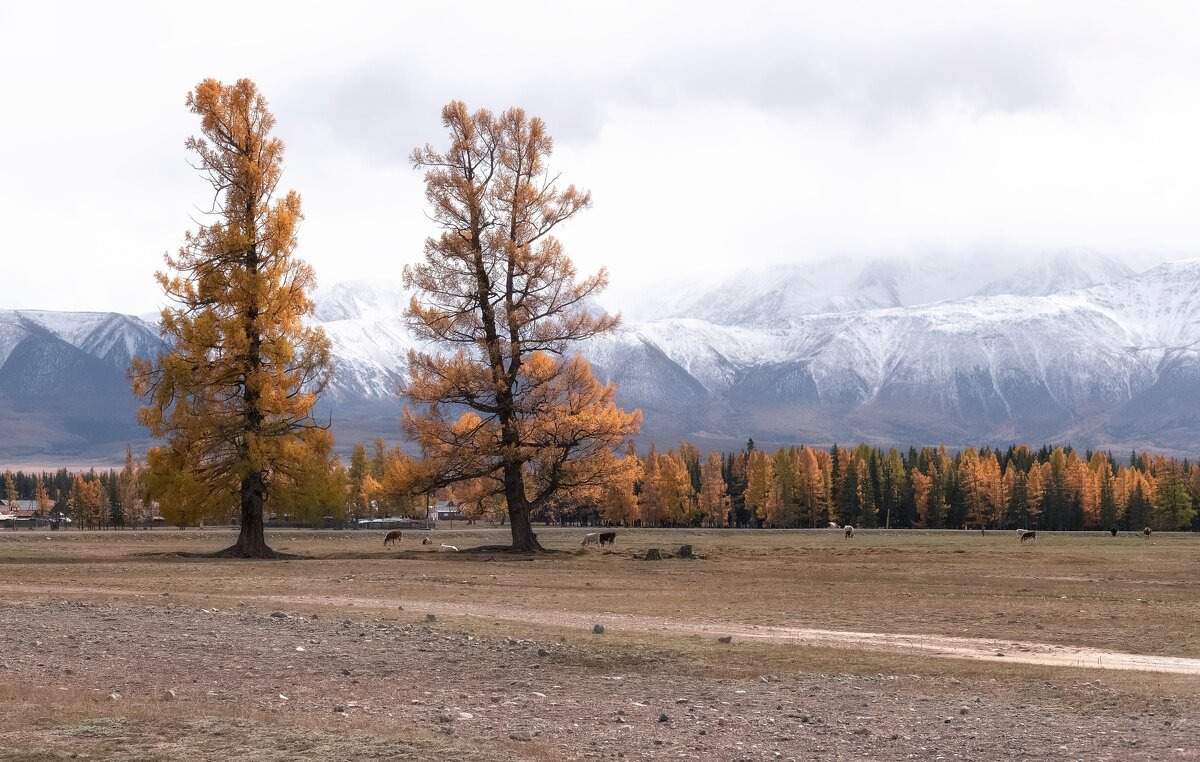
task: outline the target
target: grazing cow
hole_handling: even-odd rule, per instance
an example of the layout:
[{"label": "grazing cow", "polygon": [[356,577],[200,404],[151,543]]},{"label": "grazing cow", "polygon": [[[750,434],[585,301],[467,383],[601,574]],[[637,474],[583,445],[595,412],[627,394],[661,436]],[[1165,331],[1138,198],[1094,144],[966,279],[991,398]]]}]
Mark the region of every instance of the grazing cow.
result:
[{"label": "grazing cow", "polygon": [[1149,539],[1151,537],[1152,531],[1150,527],[1145,527],[1143,531],[1143,535],[1145,539]]},{"label": "grazing cow", "polygon": [[1118,529],[1114,525],[1110,530],[1112,537],[1116,537],[1118,533]]},{"label": "grazing cow", "polygon": [[847,539],[853,538],[855,530],[853,526],[849,525],[844,526],[844,534]]},{"label": "grazing cow", "polygon": [[602,548],[605,544],[610,546],[615,543],[616,536],[616,532],[604,532],[599,534],[599,544]]},{"label": "grazing cow", "polygon": [[1027,530],[1023,528],[1017,528],[1016,531],[1017,537],[1020,538]]},{"label": "grazing cow", "polygon": [[840,529],[839,525],[835,522],[830,521],[827,528],[832,529]]},{"label": "grazing cow", "polygon": [[1036,531],[1023,531],[1020,536],[1020,542],[1024,542],[1028,540],[1036,541]]},{"label": "grazing cow", "polygon": [[581,546],[598,545],[600,540],[600,533],[591,532],[585,534],[582,543],[581,541]]},{"label": "grazing cow", "polygon": [[439,548],[439,552],[458,552],[459,549],[455,546],[446,544],[441,544]]},{"label": "grazing cow", "polygon": [[430,545],[432,544],[432,540],[428,537],[424,537],[422,540],[422,545]]},{"label": "grazing cow", "polygon": [[402,540],[402,532],[399,530],[391,530],[386,536],[384,540],[384,545],[393,544]]}]

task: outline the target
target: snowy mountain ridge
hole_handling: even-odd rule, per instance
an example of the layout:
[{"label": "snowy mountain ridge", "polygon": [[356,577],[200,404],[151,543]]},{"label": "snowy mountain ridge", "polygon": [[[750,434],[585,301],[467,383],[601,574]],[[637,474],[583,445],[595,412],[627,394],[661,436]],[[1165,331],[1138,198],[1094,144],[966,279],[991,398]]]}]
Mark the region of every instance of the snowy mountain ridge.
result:
[{"label": "snowy mountain ridge", "polygon": [[[817,281],[831,282],[829,272],[788,267],[748,280],[734,277],[703,316],[677,315],[626,324],[613,334],[590,341],[581,348],[601,377],[617,383],[620,404],[644,410],[643,440],[669,445],[682,437],[726,447],[745,440],[824,443],[861,441],[895,444],[1070,441],[1080,446],[1139,447],[1192,454],[1200,443],[1200,364],[1200,260],[1179,260],[1133,275],[1121,263],[1062,257],[1002,278],[948,279],[963,296],[915,305],[901,303],[930,290],[918,270],[881,262],[839,274],[845,294],[825,294]],[[133,401],[123,375],[131,357],[153,355],[163,346],[154,325],[120,314],[0,311],[0,423],[45,432],[42,452],[85,448],[111,434],[128,438]],[[395,439],[407,351],[417,346],[403,316],[410,297],[397,283],[339,283],[317,292],[315,322],[330,336],[337,373],[321,404],[344,446],[379,435]],[[118,399],[104,425],[92,420],[108,398]],[[69,391],[80,404],[64,405],[59,397]]]}]

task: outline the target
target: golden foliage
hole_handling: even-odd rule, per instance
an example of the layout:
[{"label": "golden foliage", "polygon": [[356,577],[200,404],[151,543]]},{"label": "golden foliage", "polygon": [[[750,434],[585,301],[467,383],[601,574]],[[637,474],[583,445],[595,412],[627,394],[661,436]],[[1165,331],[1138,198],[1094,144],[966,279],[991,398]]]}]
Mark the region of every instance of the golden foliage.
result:
[{"label": "golden foliage", "polygon": [[[165,444],[150,451],[148,481],[159,500],[179,517],[221,515],[241,505],[243,533],[238,546],[260,556],[262,509],[268,498],[310,480],[316,495],[330,489],[331,467],[324,437],[309,414],[331,371],[328,342],[321,330],[305,326],[301,320],[313,310],[307,293],[315,286],[312,268],[294,257],[297,224],[302,218],[299,194],[289,191],[277,197],[284,150],[282,141],[271,135],[275,120],[253,82],[245,78],[230,86],[210,79],[200,83],[187,99],[189,110],[201,117],[201,135],[186,142],[215,193],[213,211],[218,221],[187,234],[178,255],[165,257],[168,270],[155,276],[174,306],[162,309],[160,330],[173,346],[153,361],[136,360],[130,370],[135,392],[147,398],[138,418]],[[320,468],[314,472],[298,470],[299,463]]]},{"label": "golden foliage", "polygon": [[468,481],[477,496],[503,495],[512,525],[515,548],[537,549],[528,520],[530,510],[546,507],[565,494],[597,494],[626,467],[614,454],[640,427],[640,414],[621,411],[613,401],[613,387],[599,383],[582,357],[568,355],[570,345],[614,328],[617,318],[589,311],[587,301],[607,284],[605,271],[581,280],[552,231],[590,204],[590,195],[571,186],[561,189],[545,166],[553,145],[542,121],[515,108],[498,115],[482,110],[471,113],[457,100],[442,110],[451,145],[444,153],[427,146],[412,153],[413,166],[425,170],[426,197],[441,234],[426,241],[424,263],[405,268],[405,283],[417,292],[408,308],[411,327],[420,338],[457,350],[446,354],[411,351],[405,393],[412,404],[404,411],[404,431],[421,446],[427,466],[425,489]]}]

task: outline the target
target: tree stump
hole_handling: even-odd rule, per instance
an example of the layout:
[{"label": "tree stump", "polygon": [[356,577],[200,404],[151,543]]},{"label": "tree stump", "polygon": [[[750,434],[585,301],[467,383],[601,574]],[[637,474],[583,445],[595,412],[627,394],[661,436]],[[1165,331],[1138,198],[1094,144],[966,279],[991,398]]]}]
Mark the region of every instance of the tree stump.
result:
[{"label": "tree stump", "polygon": [[686,558],[690,559],[695,557],[693,553],[692,545],[688,544],[680,546],[678,553],[678,558]]},{"label": "tree stump", "polygon": [[644,560],[662,560],[662,557],[658,548],[651,548],[646,551],[644,556]]}]

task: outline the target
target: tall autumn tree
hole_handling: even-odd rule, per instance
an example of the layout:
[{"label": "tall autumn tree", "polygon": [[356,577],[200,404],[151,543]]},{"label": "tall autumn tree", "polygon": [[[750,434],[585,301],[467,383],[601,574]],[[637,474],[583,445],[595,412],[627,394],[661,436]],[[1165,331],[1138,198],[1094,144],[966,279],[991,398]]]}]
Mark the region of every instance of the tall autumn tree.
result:
[{"label": "tall autumn tree", "polygon": [[701,468],[701,488],[699,492],[699,510],[708,526],[713,527],[725,527],[729,518],[731,504],[723,474],[723,462],[721,457],[715,450],[711,450]]},{"label": "tall autumn tree", "polygon": [[201,119],[201,134],[186,142],[214,193],[213,222],[187,234],[178,255],[165,257],[168,270],[155,276],[173,305],[161,311],[160,331],[172,347],[153,361],[136,361],[130,371],[135,389],[148,403],[139,410],[140,421],[166,443],[149,451],[147,483],[191,516],[220,515],[239,505],[241,520],[238,541],[220,555],[261,558],[277,556],[264,542],[263,510],[282,489],[302,491],[306,482],[324,483],[332,464],[327,433],[311,418],[311,410],[331,371],[328,341],[320,329],[303,326],[302,319],[314,309],[307,293],[315,286],[313,270],[293,255],[297,244],[296,227],[302,218],[300,197],[295,191],[279,192],[285,144],[271,134],[276,122],[257,86],[246,78],[228,86],[209,78],[187,96],[187,107]]},{"label": "tall autumn tree", "polygon": [[413,167],[424,171],[429,215],[441,232],[425,241],[424,262],[405,269],[405,284],[416,291],[408,313],[415,334],[448,350],[444,353],[410,352],[406,393],[409,403],[404,415],[405,433],[420,446],[428,469],[427,489],[482,477],[506,500],[514,551],[541,550],[528,520],[531,511],[550,504],[558,494],[602,486],[628,466],[613,452],[638,431],[641,413],[621,411],[613,401],[614,387],[600,384],[583,358],[570,353],[571,345],[614,329],[617,319],[589,309],[588,301],[608,283],[605,271],[581,279],[553,232],[590,205],[590,194],[571,186],[563,188],[545,165],[554,147],[542,121],[514,108],[497,115],[485,110],[471,112],[457,100],[444,107],[441,118],[451,141],[445,151],[428,146],[412,152]]}]

